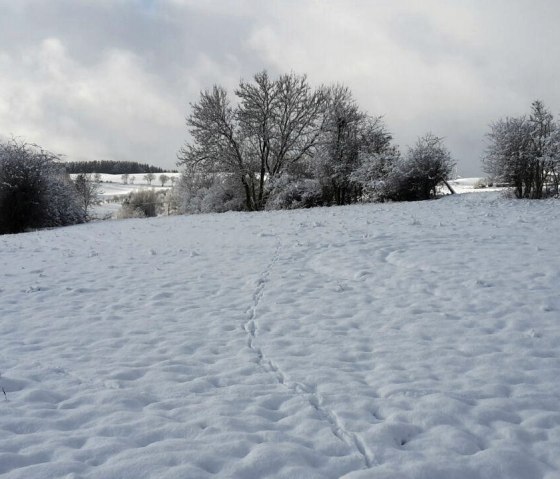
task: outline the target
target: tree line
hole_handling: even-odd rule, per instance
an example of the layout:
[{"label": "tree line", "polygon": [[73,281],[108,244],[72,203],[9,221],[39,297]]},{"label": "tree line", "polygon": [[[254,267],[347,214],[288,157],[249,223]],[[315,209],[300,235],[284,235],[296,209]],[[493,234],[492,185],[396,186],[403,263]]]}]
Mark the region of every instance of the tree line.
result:
[{"label": "tree line", "polygon": [[162,168],[142,163],[131,161],[95,160],[91,161],[67,161],[63,163],[66,170],[69,174],[91,173],[112,174],[128,174],[151,173],[162,173],[166,172]]},{"label": "tree line", "polygon": [[313,88],[305,76],[292,73],[272,78],[264,71],[256,74],[250,81],[241,81],[234,92],[234,99],[222,86],[216,86],[202,92],[199,101],[191,105],[191,113],[185,118],[191,138],[178,153],[178,164],[184,169],[176,191],[180,210],[186,212],[275,209],[348,204],[360,201],[418,200],[434,198],[437,186],[448,179],[455,164],[442,139],[430,133],[419,138],[416,144],[403,153],[392,142],[392,137],[381,116],[373,116],[361,110],[349,89],[341,85]]},{"label": "tree line", "polygon": [[[382,116],[373,116],[361,109],[348,88],[341,85],[311,87],[306,76],[292,73],[272,78],[264,71],[256,74],[250,81],[241,81],[231,96],[223,87],[217,86],[204,90],[186,118],[190,138],[178,153],[178,164],[183,168],[178,182],[164,174],[161,168],[135,162],[114,161],[62,162],[60,157],[36,145],[13,139],[0,144],[0,234],[21,232],[30,229],[74,224],[86,221],[99,193],[99,173],[121,173],[124,182],[132,181],[131,173],[145,173],[145,179],[151,184],[159,171],[162,187],[169,180],[174,184],[168,211],[191,213],[236,210],[252,211],[338,205],[369,201],[408,201],[434,198],[443,184],[453,193],[447,181],[455,164],[442,139],[430,133],[420,136],[414,144],[403,151],[395,144]],[[541,101],[534,101],[529,114],[519,117],[501,119],[491,124],[487,137],[488,147],[483,158],[484,169],[493,181],[509,183],[518,198],[541,198],[558,194],[560,183],[560,125]],[[152,215],[161,209],[162,197],[152,198],[146,193],[136,198],[133,193],[126,200],[127,215]],[[79,172],[73,181],[69,172]]]}]

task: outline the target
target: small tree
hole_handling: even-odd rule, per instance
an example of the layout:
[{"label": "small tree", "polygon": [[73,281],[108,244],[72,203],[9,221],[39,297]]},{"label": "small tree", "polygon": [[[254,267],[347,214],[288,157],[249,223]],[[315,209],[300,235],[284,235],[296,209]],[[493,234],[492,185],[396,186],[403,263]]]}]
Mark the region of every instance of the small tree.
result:
[{"label": "small tree", "polygon": [[80,206],[76,192],[69,177],[60,161],[59,157],[37,146],[11,139],[10,143],[0,144],[0,234],[17,233],[33,228],[60,226],[78,223],[85,221],[85,216]]},{"label": "small tree", "polygon": [[165,185],[169,180],[170,179],[169,176],[165,175],[166,174],[161,174],[159,177],[159,181],[161,182],[161,186],[164,187]]},{"label": "small tree", "polygon": [[90,207],[98,203],[99,201],[99,196],[101,192],[101,186],[99,181],[96,181],[94,177],[90,174],[82,174],[77,175],[74,181],[74,185],[78,194],[79,201],[85,218],[89,218]]},{"label": "small tree", "polygon": [[409,149],[406,155],[402,156],[395,150],[390,150],[386,152],[368,157],[361,170],[366,181],[365,185],[375,196],[379,200],[407,201],[416,200],[425,200],[436,196],[438,185],[442,183],[446,184],[453,170],[454,164],[449,151],[443,144],[443,140],[430,133],[418,139],[417,143]]},{"label": "small tree", "polygon": [[488,137],[489,143],[483,162],[485,172],[496,180],[508,183],[514,187],[515,195],[519,198],[542,198],[547,192],[558,193],[560,157],[560,129],[554,120],[553,116],[546,108],[542,102],[538,100],[532,103],[530,116],[501,119],[493,123]]},{"label": "small tree", "polygon": [[130,175],[127,173],[125,173],[121,175],[121,179],[124,185],[126,185],[128,184]]},{"label": "small tree", "polygon": [[552,114],[544,105],[542,101],[537,100],[532,103],[529,119],[531,142],[531,165],[533,181],[533,198],[542,198],[545,191],[545,186],[548,182],[555,168],[554,141],[556,137],[555,133],[558,128],[555,122]]},{"label": "small tree", "polygon": [[146,173],[143,178],[147,181],[148,185],[151,185],[152,182],[156,177],[154,173],[148,172],[150,173]]},{"label": "small tree", "polygon": [[491,130],[488,136],[489,142],[483,163],[485,172],[491,177],[493,181],[504,182],[513,186],[515,190],[515,195],[520,198],[529,196],[531,187],[530,168],[530,127],[524,116],[517,118],[511,118],[501,119],[491,124]]},{"label": "small tree", "polygon": [[429,133],[419,138],[414,146],[410,148],[401,165],[400,172],[398,172],[404,176],[402,185],[406,187],[401,192],[406,199],[412,199],[425,200],[436,196],[437,192],[437,186],[442,183],[447,183],[453,170],[455,163],[452,159],[450,151],[444,146],[443,139]]}]

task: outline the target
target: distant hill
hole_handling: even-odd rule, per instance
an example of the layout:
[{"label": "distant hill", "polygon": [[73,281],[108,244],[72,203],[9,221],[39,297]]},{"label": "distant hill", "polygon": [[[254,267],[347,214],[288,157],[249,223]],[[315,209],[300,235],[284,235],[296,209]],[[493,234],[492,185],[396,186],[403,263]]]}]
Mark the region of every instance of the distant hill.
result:
[{"label": "distant hill", "polygon": [[158,167],[147,164],[142,164],[137,162],[125,161],[118,161],[105,160],[101,161],[73,161],[65,162],[64,165],[69,174],[88,173],[122,174],[129,173],[129,174],[140,173],[161,173],[168,171]]}]

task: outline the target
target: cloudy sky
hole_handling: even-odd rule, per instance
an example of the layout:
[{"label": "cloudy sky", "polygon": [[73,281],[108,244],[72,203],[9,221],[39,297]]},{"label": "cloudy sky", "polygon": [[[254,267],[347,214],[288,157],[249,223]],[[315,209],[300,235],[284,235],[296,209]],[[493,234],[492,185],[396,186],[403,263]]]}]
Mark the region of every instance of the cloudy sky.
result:
[{"label": "cloudy sky", "polygon": [[257,71],[306,73],[313,84],[343,83],[350,87],[363,109],[374,115],[383,115],[398,144],[405,147],[428,130],[444,138],[458,162],[458,173],[463,176],[479,175],[487,124],[500,117],[524,114],[534,99],[541,98],[555,114],[560,113],[560,28],[560,3],[556,0],[207,0],[0,0],[0,136],[14,135],[39,144],[70,159],[116,159],[146,162],[165,167],[175,167],[175,153],[187,137],[184,121],[190,102],[197,101],[200,90],[216,83],[231,88]]}]

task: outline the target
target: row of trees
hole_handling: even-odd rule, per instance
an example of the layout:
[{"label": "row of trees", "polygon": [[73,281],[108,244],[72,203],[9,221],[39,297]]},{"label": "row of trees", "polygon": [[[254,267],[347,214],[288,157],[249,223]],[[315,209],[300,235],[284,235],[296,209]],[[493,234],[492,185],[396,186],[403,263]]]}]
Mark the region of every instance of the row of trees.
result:
[{"label": "row of trees", "polygon": [[491,125],[491,130],[488,135],[489,145],[484,158],[484,170],[495,181],[500,181],[513,185],[517,198],[541,198],[551,195],[558,195],[560,179],[560,125],[555,121],[551,112],[544,106],[543,102],[537,100],[531,104],[531,112],[528,116],[500,119]]},{"label": "row of trees", "polygon": [[92,161],[70,161],[64,162],[64,166],[69,174],[91,173],[114,174],[127,174],[150,173],[162,173],[165,171],[161,168],[147,164],[129,161],[96,160]]},{"label": "row of trees", "polygon": [[222,211],[234,209],[256,210],[345,204],[366,200],[405,200],[426,199],[435,196],[437,185],[446,180],[452,171],[453,162],[441,139],[429,134],[422,138],[404,155],[391,142],[392,138],[381,116],[372,116],[360,110],[349,89],[343,86],[312,88],[304,75],[284,74],[273,80],[265,70],[255,75],[252,81],[241,81],[235,92],[235,103],[231,100],[226,90],[219,86],[202,92],[199,101],[193,105],[187,123],[191,138],[179,152],[179,164],[184,168],[181,180],[177,186],[177,196],[182,212]]},{"label": "row of trees", "polygon": [[[173,190],[172,209],[187,213],[235,210],[259,210],[348,204],[360,201],[387,201],[422,200],[436,197],[439,185],[446,185],[454,166],[451,155],[441,139],[429,132],[403,153],[396,147],[382,117],[370,115],[360,109],[349,89],[343,86],[312,88],[306,78],[292,73],[273,79],[265,72],[260,72],[250,81],[240,81],[233,102],[224,88],[217,86],[203,92],[187,118],[191,138],[179,152],[179,164],[184,168],[180,180]],[[100,171],[118,172],[117,167],[161,169],[132,162],[80,162],[62,163],[59,157],[39,147],[12,139],[0,145],[0,234],[24,231],[28,229],[73,224],[86,221],[100,191]],[[534,101],[529,116],[501,119],[491,125],[488,148],[484,158],[484,168],[493,180],[512,184],[518,198],[539,198],[560,192],[560,126],[542,102]],[[127,198],[124,209],[127,216],[156,214],[161,199],[152,192]],[[80,169],[96,171],[96,176],[82,170],[72,182],[68,173],[68,164]],[[158,176],[162,186],[175,179],[162,173]],[[149,184],[156,179],[156,174],[149,170],[144,177]],[[131,181],[130,170],[121,175],[124,183]]]},{"label": "row of trees", "polygon": [[[150,186],[153,181],[157,179],[161,184],[162,188],[166,183],[171,182],[172,185],[174,185],[176,180],[176,176],[170,176],[164,173],[157,176],[153,173],[147,173],[142,177]],[[135,182],[135,176],[127,173],[125,173],[120,176],[124,185],[129,184],[133,185]]]}]

